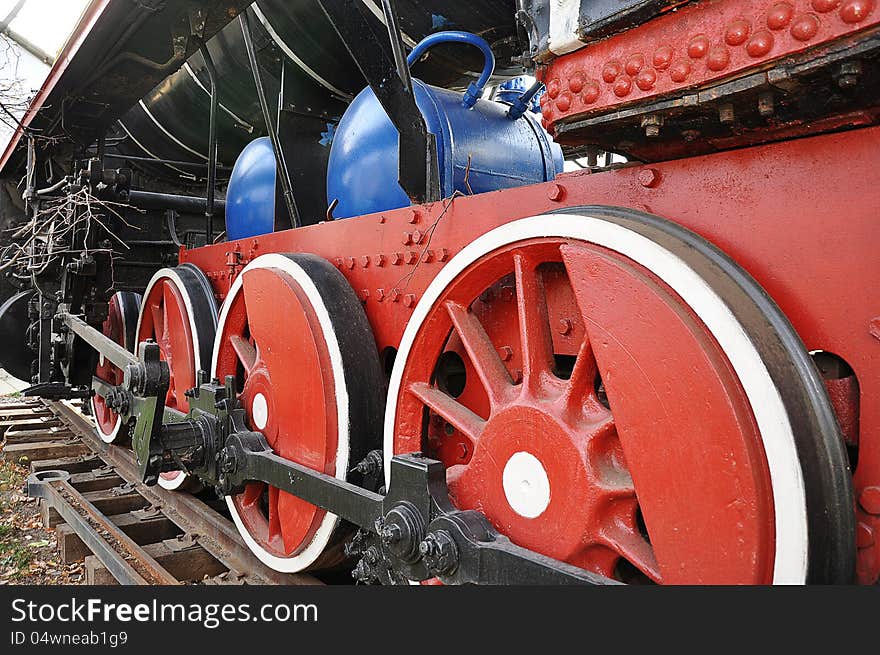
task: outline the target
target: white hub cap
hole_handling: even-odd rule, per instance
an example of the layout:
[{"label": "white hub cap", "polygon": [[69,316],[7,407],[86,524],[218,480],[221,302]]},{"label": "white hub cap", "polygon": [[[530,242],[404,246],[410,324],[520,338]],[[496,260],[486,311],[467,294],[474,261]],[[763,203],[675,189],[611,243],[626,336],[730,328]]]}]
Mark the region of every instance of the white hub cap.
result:
[{"label": "white hub cap", "polygon": [[545,469],[539,459],[530,453],[521,451],[512,455],[504,467],[502,481],[506,498],[512,509],[520,515],[526,518],[535,518],[541,515],[550,503],[550,483]]},{"label": "white hub cap", "polygon": [[268,422],[268,408],[265,396],[261,393],[257,393],[254,398],[252,405],[252,410],[251,415],[255,425],[258,430],[264,430]]}]

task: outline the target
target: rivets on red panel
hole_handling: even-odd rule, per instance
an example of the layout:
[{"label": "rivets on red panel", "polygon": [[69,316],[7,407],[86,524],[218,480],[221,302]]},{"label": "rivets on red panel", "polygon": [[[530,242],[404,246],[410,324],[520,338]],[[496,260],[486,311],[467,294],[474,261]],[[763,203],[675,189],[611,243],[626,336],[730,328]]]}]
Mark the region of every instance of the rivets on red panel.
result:
[{"label": "rivets on red panel", "polygon": [[565,188],[559,184],[552,184],[548,190],[548,197],[551,201],[558,202],[564,199],[565,193]]},{"label": "rivets on red panel", "polygon": [[693,59],[698,59],[704,57],[709,50],[710,44],[709,38],[706,36],[701,34],[692,38],[687,49],[688,55]]},{"label": "rivets on red panel", "polygon": [[754,58],[763,57],[769,53],[773,46],[774,40],[773,35],[767,30],[761,30],[754,34],[746,45],[746,50],[749,55]]},{"label": "rivets on red panel", "polygon": [[567,335],[571,332],[572,328],[572,322],[569,318],[564,318],[559,321],[559,333],[562,335]]},{"label": "rivets on red panel", "polygon": [[403,262],[403,257],[402,253],[398,252],[396,252],[391,255],[391,261],[392,265],[399,265]]},{"label": "rivets on red panel", "polygon": [[737,46],[743,44],[748,38],[751,28],[749,21],[743,18],[739,18],[731,22],[726,28],[724,38],[726,43],[731,46]]},{"label": "rivets on red panel", "polygon": [[523,373],[521,369],[516,369],[511,373],[512,382],[515,384],[520,384],[523,379]]},{"label": "rivets on red panel", "polygon": [[868,330],[870,335],[879,340],[880,340],[880,316],[872,318],[869,322]]},{"label": "rivets on red panel", "polygon": [[370,257],[367,255],[365,255],[360,258],[360,263],[363,268],[367,268],[370,264]]},{"label": "rivets on red panel", "polygon": [[837,8],[840,4],[840,0],[812,0],[811,5],[814,10],[820,13],[826,13],[832,11]]},{"label": "rivets on red panel", "polygon": [[794,12],[793,6],[788,2],[781,2],[774,5],[768,12],[766,20],[767,26],[773,30],[779,30],[788,26],[793,18]]},{"label": "rivets on red panel", "polygon": [[791,26],[790,31],[791,35],[796,39],[803,42],[807,41],[813,38],[817,33],[820,25],[818,17],[812,14],[801,14],[795,18]]},{"label": "rivets on red panel", "polygon": [[590,81],[585,85],[582,97],[584,104],[590,104],[595,103],[600,94],[600,87],[596,82]]},{"label": "rivets on red panel", "polygon": [[412,243],[413,241],[413,234],[410,232],[404,232],[402,237],[402,241],[403,245],[408,245]]},{"label": "rivets on red panel", "polygon": [[602,72],[602,79],[607,83],[611,84],[622,74],[623,68],[620,62],[616,60],[611,60],[604,65]]},{"label": "rivets on red panel", "polygon": [[362,289],[358,294],[362,303],[366,302],[370,296],[370,291],[367,289]]},{"label": "rivets on red panel", "polygon": [[711,70],[717,72],[726,68],[730,60],[729,50],[725,46],[719,45],[712,48],[708,54],[706,66]]},{"label": "rivets on red panel", "polygon": [[570,78],[568,84],[569,88],[572,92],[576,94],[580,93],[584,86],[586,82],[586,78],[583,72],[577,71]]},{"label": "rivets on red panel", "polygon": [[382,302],[384,300],[385,296],[385,290],[382,288],[378,288],[376,292],[375,296],[378,302]]},{"label": "rivets on red panel", "polygon": [[872,486],[866,487],[860,493],[858,501],[862,508],[868,513],[874,515],[880,515],[880,487],[876,486]]},{"label": "rivets on red panel", "polygon": [[406,294],[404,297],[403,303],[405,307],[410,308],[415,304],[415,299],[416,299],[414,294]]},{"label": "rivets on red panel", "polygon": [[510,361],[513,355],[513,349],[509,346],[504,346],[500,347],[498,351],[500,358],[504,361]]},{"label": "rivets on red panel", "polygon": [[561,91],[559,79],[554,79],[547,82],[546,86],[547,94],[550,98],[555,99]]},{"label": "rivets on red panel", "polygon": [[564,92],[557,98],[555,103],[558,110],[564,112],[568,111],[571,105],[571,97],[569,93]]},{"label": "rivets on red panel", "polygon": [[636,78],[636,84],[641,90],[646,91],[650,90],[656,84],[657,75],[653,68],[648,68],[641,71]]},{"label": "rivets on red panel", "polygon": [[384,254],[379,254],[374,257],[375,264],[380,267],[384,266],[386,262],[386,258]]},{"label": "rivets on red panel", "polygon": [[424,235],[420,230],[417,229],[413,231],[412,236],[413,241],[418,244],[422,242]]},{"label": "rivets on red panel", "polygon": [[392,302],[398,302],[401,296],[401,291],[397,288],[393,288],[390,293],[389,296]]},{"label": "rivets on red panel", "polygon": [[355,261],[353,257],[350,257],[346,258],[346,267],[349,269],[353,269],[355,266]]},{"label": "rivets on red panel", "polygon": [[645,64],[645,57],[641,54],[634,54],[628,58],[625,64],[625,72],[631,76],[636,76],[641,71]]},{"label": "rivets on red panel", "polygon": [[343,260],[341,257],[337,257],[335,260],[335,264],[338,268],[342,268],[343,266]]},{"label": "rivets on red panel", "polygon": [[666,70],[671,65],[673,57],[673,49],[669,46],[663,45],[665,46],[660,46],[655,50],[652,61],[654,67],[659,70]]},{"label": "rivets on red panel", "polygon": [[872,11],[874,7],[873,0],[847,0],[841,7],[839,14],[843,21],[850,24],[858,23],[864,20]]},{"label": "rivets on red panel", "polygon": [[620,97],[624,97],[629,94],[632,88],[632,80],[628,76],[622,75],[615,80],[613,87],[614,94]]},{"label": "rivets on red panel", "polygon": [[679,59],[672,66],[669,73],[672,80],[678,83],[684,82],[688,77],[691,71],[691,65],[687,60]]},{"label": "rivets on red panel", "polygon": [[418,211],[416,210],[412,210],[409,216],[408,221],[410,224],[414,224],[418,223],[420,219],[420,215]]},{"label": "rivets on red panel", "polygon": [[429,263],[433,261],[434,259],[434,251],[430,249],[428,249],[423,253],[422,258],[422,262]]},{"label": "rivets on red panel", "polygon": [[408,251],[405,256],[404,260],[406,264],[414,264],[418,261],[419,257],[418,253],[414,251]]},{"label": "rivets on red panel", "polygon": [[445,262],[448,258],[449,253],[447,249],[445,248],[440,248],[437,252],[437,257],[438,261],[443,262]]}]

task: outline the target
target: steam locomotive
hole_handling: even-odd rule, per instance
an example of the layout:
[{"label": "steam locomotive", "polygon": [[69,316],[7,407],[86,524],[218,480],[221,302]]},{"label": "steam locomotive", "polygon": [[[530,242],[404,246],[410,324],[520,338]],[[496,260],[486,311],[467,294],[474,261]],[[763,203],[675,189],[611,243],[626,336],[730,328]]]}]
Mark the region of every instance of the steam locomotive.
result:
[{"label": "steam locomotive", "polygon": [[361,583],[664,584],[875,583],[880,575],[880,301],[875,220],[880,184],[877,59],[880,12],[873,0],[452,0],[93,0],[0,160],[1,366],[33,384],[25,393],[53,399],[83,398],[103,441],[132,448],[144,483],[220,497],[255,557],[280,572],[348,572]]}]

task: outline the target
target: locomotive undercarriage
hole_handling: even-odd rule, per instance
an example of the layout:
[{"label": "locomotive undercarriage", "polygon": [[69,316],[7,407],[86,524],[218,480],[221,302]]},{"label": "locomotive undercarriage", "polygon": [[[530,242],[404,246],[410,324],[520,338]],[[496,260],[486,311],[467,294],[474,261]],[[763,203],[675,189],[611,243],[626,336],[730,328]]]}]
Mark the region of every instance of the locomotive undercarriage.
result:
[{"label": "locomotive undercarriage", "polygon": [[[877,179],[875,33],[846,33],[822,50],[787,52],[731,79],[693,80],[685,95],[668,88],[654,97],[626,58],[610,83],[590,60],[590,46],[563,56],[541,41],[524,44],[546,85],[544,125],[575,154],[615,151],[643,161],[559,175],[554,181],[489,193],[441,198],[435,137],[418,118],[393,4],[384,3],[387,32],[365,29],[362,14],[336,15],[336,30],[400,134],[399,179],[413,206],[335,222],[308,184],[324,177],[327,162],[298,158],[290,134],[315,116],[280,117],[275,138],[280,170],[275,233],[223,242],[223,199],[89,160],[77,164],[53,190],[25,193],[29,238],[8,282],[25,293],[35,384],[27,393],[53,398],[88,398],[105,441],[130,439],[144,481],[174,488],[213,487],[259,558],[280,571],[350,568],[357,581],[506,584],[656,582],[874,582],[880,574],[878,404],[876,298],[869,292]],[[628,33],[618,21],[650,19],[673,3],[632,3],[577,35],[605,58]],[[607,106],[590,110],[583,71],[595,73]],[[623,99],[623,76],[647,95],[638,102]],[[520,23],[542,3],[521,3]],[[322,3],[331,19],[346,3]]]}]

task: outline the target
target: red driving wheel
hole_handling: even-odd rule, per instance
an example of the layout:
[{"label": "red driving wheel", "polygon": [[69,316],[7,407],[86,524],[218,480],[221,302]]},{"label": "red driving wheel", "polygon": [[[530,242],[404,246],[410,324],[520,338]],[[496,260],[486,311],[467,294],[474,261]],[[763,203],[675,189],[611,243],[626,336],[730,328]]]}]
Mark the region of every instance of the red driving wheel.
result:
[{"label": "red driving wheel", "polygon": [[[403,338],[392,375],[386,419],[386,454],[423,451],[445,463],[450,496],[457,508],[479,510],[515,544],[619,580],[690,584],[801,582],[828,574],[847,537],[845,462],[827,400],[808,365],[801,366],[802,347],[794,336],[789,354],[774,344],[793,336],[787,324],[762,322],[775,309],[766,297],[717,273],[722,255],[704,243],[706,254],[699,253],[681,228],[668,228],[662,239],[635,220],[598,211],[593,215],[560,215],[524,219],[500,227],[467,246],[438,276],[421,299]],[[834,508],[831,528],[810,518],[809,505],[819,502]],[[789,375],[784,385],[777,384],[779,370]]]},{"label": "red driving wheel", "polygon": [[[133,351],[140,295],[135,293],[122,291],[114,294],[108,304],[108,314],[102,326],[102,333],[128,350]],[[117,413],[108,407],[101,396],[95,394],[91,399],[92,414],[95,420],[97,434],[106,443],[111,443],[127,436],[128,430]],[[120,385],[123,380],[123,371],[99,354],[95,372],[95,376],[115,386]]]},{"label": "red driving wheel", "polygon": [[[137,326],[137,343],[152,338],[159,346],[161,359],[169,364],[169,387],[165,401],[165,406],[185,413],[190,409],[186,391],[198,385],[197,372],[208,370],[217,322],[216,302],[209,283],[201,271],[189,263],[177,267],[161,269],[152,278],[145,291]],[[160,473],[159,485],[167,489],[178,489],[187,482],[187,477],[181,470]]]},{"label": "red driving wheel", "polygon": [[[349,472],[376,442],[381,420],[381,374],[374,342],[361,305],[341,274],[329,262],[313,256],[272,254],[259,257],[249,264],[234,282],[221,310],[213,361],[213,377],[234,376],[250,428],[262,432],[271,448],[280,456],[342,479],[351,479]],[[326,566],[339,561],[341,537],[349,531],[337,517],[291,495],[262,483],[250,483],[242,494],[227,498],[229,509],[248,546],[262,561],[276,570],[290,572]]]}]

